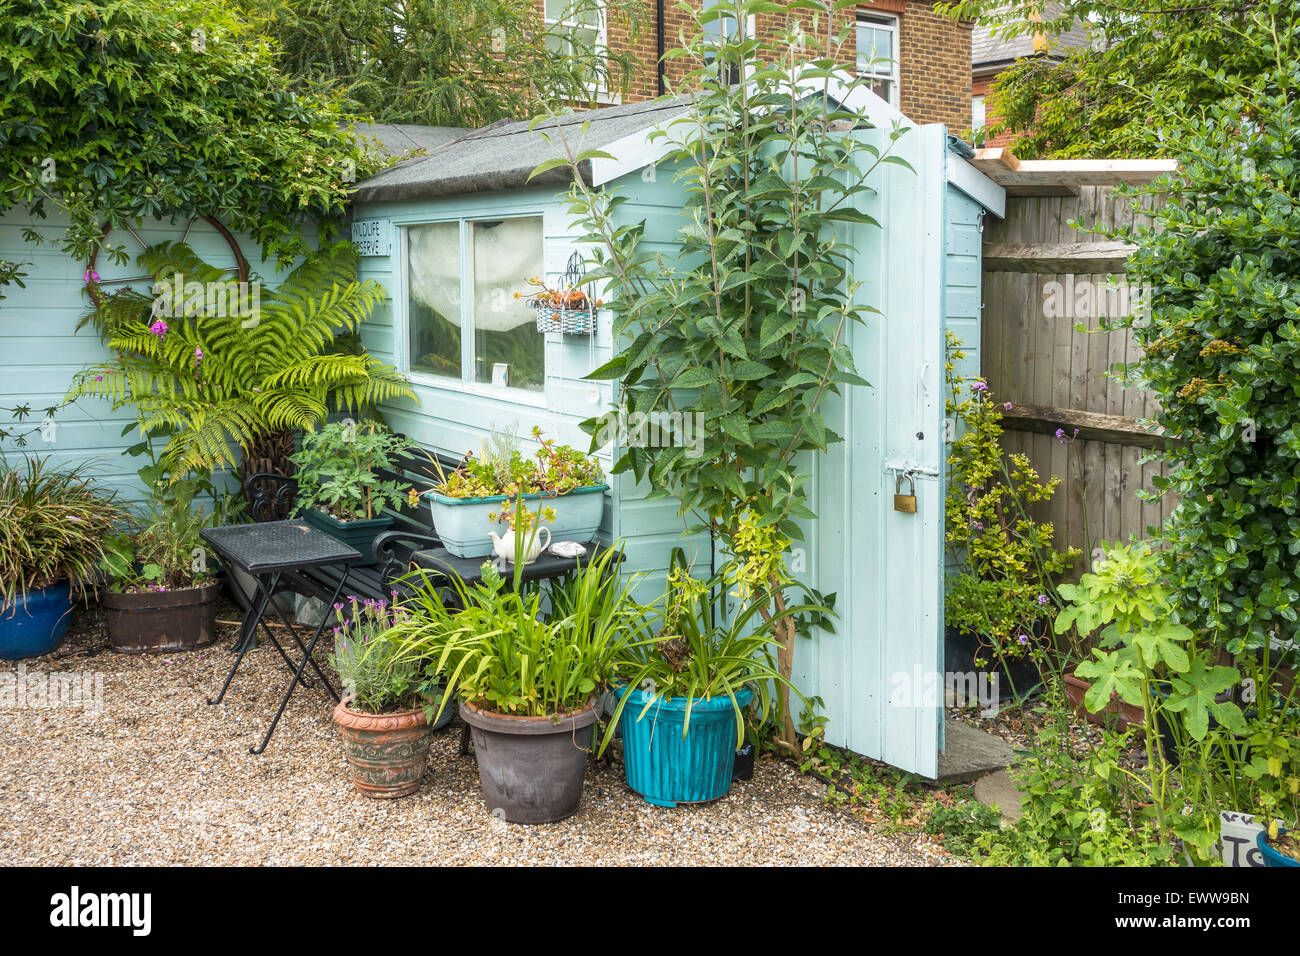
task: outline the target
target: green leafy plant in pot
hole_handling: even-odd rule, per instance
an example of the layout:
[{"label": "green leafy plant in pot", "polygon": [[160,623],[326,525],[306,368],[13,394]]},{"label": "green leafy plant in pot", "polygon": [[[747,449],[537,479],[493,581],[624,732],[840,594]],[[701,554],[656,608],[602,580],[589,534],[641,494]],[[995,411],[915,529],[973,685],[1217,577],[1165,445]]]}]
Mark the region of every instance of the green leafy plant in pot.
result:
[{"label": "green leafy plant in pot", "polygon": [[432,727],[428,711],[433,707],[423,689],[425,683],[419,661],[394,653],[398,646],[394,628],[407,617],[406,609],[382,601],[350,599],[334,606],[341,622],[334,629],[335,646],[330,660],[340,676],[346,693],[332,715],[344,744],[354,786],[362,795],[373,798],[395,798],[415,793],[426,771]]},{"label": "green leafy plant in pot", "polygon": [[[713,801],[730,792],[736,752],[744,745],[746,718],[759,725],[774,714],[775,688],[781,686],[798,695],[798,691],[781,674],[776,657],[780,646],[771,633],[776,619],[763,619],[762,611],[771,605],[768,596],[740,590],[748,599],[730,616],[711,608],[710,595],[724,593],[737,582],[737,566],[728,566],[707,581],[694,580],[685,565],[675,562],[669,574],[656,639],[627,645],[618,663],[623,685],[618,688],[619,703],[606,734],[606,744],[616,725],[620,727],[627,784],[652,804],[662,806]],[[786,608],[785,616],[826,609],[810,605]]]},{"label": "green leafy plant in pot", "polygon": [[17,464],[0,457],[0,659],[17,659],[50,653],[60,645],[70,623],[74,598],[84,598],[97,575],[106,539],[126,515],[113,493],[92,482],[85,464],[62,469],[51,465],[49,458],[25,457]]},{"label": "green leafy plant in pot", "polygon": [[362,565],[374,564],[372,548],[374,539],[394,524],[392,515],[383,513],[386,508],[397,509],[405,501],[418,500],[413,485],[381,477],[381,472],[392,469],[401,456],[420,451],[417,446],[375,421],[357,423],[346,421],[327,425],[303,436],[302,447],[291,459],[298,468],[297,500],[304,520],[314,527],[357,549],[363,556]]},{"label": "green leafy plant in pot", "polygon": [[102,596],[107,631],[112,649],[125,653],[168,652],[191,650],[215,640],[220,586],[199,532],[211,523],[211,518],[196,501],[201,482],[193,477],[169,483],[161,466],[156,464],[140,469],[151,492],[144,514],[135,522],[133,531],[115,535],[107,540],[101,565],[109,580]]},{"label": "green leafy plant in pot", "polygon": [[507,582],[490,562],[484,565],[482,583],[471,587],[454,578],[451,599],[446,601],[436,581],[420,584],[418,572],[406,581],[417,588],[409,619],[393,627],[400,640],[399,661],[424,661],[428,693],[446,682],[442,708],[455,696],[460,698],[459,714],[471,726],[486,805],[493,815],[515,823],[543,823],[565,818],[578,809],[601,696],[616,675],[616,664],[631,643],[651,638],[648,625],[653,610],[634,601],[631,591],[636,578],[618,574],[615,550],[602,550],[565,578],[542,589],[523,585],[521,563]]}]

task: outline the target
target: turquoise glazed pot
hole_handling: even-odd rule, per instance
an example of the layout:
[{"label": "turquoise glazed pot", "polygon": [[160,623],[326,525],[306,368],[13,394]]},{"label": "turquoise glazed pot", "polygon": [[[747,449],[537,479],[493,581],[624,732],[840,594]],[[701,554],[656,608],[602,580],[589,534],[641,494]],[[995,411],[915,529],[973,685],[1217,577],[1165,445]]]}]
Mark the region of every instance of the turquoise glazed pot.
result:
[{"label": "turquoise glazed pot", "polygon": [[64,581],[39,589],[28,590],[25,596],[17,594],[13,605],[0,610],[0,659],[15,660],[49,654],[59,646],[70,625],[73,609],[70,582]]},{"label": "turquoise glazed pot", "polygon": [[[1260,831],[1256,838],[1257,845],[1265,859],[1265,867],[1300,867],[1300,862],[1275,850],[1269,843],[1267,839],[1267,829]],[[1279,834],[1285,834],[1287,830],[1279,828]]]},{"label": "turquoise glazed pot", "polygon": [[[686,698],[658,699],[649,691],[619,689],[618,694],[629,694],[619,722],[623,745],[623,753],[627,784],[650,804],[670,807],[680,803],[701,803],[719,799],[727,794],[732,784],[737,734],[736,717],[731,698],[724,696],[692,701],[689,734],[683,738],[687,702]],[[742,710],[753,700],[753,691],[746,687],[735,693]],[[648,702],[651,706],[641,715]]]}]

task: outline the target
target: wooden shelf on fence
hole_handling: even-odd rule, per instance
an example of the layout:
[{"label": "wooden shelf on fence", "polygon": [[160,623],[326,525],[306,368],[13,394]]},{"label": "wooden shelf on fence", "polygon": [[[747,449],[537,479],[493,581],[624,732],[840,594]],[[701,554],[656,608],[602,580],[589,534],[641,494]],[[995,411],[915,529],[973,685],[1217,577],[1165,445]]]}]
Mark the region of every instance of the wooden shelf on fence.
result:
[{"label": "wooden shelf on fence", "polygon": [[1050,274],[1080,274],[1123,273],[1126,259],[1137,248],[1132,244],[1115,241],[1084,241],[1079,242],[1027,243],[986,243],[983,248],[983,267],[986,272],[1004,272]]},{"label": "wooden shelf on fence", "polygon": [[1177,161],[1166,159],[1040,160],[1021,160],[1006,148],[981,148],[969,162],[978,170],[1003,187],[1009,196],[1063,196],[1078,195],[1081,186],[1112,186],[1118,183],[1142,184],[1151,182],[1159,176],[1176,171]]},{"label": "wooden shelf on fence", "polygon": [[1079,428],[1078,439],[1149,448],[1161,448],[1166,440],[1160,436],[1148,431],[1133,418],[1078,410],[1013,402],[1012,411],[1003,413],[1002,424],[1005,430],[1034,432],[1054,435],[1058,429],[1064,429],[1067,435],[1072,435],[1074,429]]}]

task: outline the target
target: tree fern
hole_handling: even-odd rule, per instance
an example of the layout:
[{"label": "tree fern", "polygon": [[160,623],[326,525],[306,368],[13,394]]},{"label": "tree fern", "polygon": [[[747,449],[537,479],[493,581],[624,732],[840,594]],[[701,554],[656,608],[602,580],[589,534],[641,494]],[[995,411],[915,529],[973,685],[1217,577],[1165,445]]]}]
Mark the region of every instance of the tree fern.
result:
[{"label": "tree fern", "polygon": [[[251,318],[230,307],[220,316],[186,301],[173,303],[174,311],[188,306],[189,315],[160,317],[167,328],[155,325],[155,299],[130,289],[101,298],[101,303],[81,320],[94,325],[108,348],[118,355],[115,361],[83,370],[75,377],[67,400],[88,396],[107,399],[115,409],[134,406],[142,433],[166,427],[172,432],[161,459],[176,476],[234,466],[259,441],[289,430],[314,430],[332,410],[356,411],[379,402],[415,397],[405,377],[371,356],[341,353],[334,344],[339,335],[353,335],[386,295],[378,282],[356,280],[356,254],[351,244],[341,243],[321,249],[292,271],[275,291],[259,288],[260,310]],[[168,243],[145,250],[139,263],[161,282],[229,283],[230,275],[204,262],[186,244]]]}]

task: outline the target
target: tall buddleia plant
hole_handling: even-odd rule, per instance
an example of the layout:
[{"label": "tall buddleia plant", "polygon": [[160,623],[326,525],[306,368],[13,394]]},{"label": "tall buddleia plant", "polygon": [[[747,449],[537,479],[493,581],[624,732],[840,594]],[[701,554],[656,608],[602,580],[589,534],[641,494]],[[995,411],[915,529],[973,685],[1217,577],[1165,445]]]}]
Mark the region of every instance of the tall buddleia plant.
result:
[{"label": "tall buddleia plant", "polygon": [[277,289],[266,289],[254,275],[241,302],[258,308],[212,307],[212,296],[165,297],[172,287],[234,290],[229,274],[202,261],[187,245],[172,242],[146,250],[138,261],[158,281],[151,296],[129,289],[105,297],[82,321],[93,325],[117,359],[78,372],[66,399],[97,397],[111,401],[113,409],[135,407],[141,433],[168,435],[160,462],[175,476],[242,465],[247,475],[251,465],[286,470],[295,430],[313,430],[334,410],[356,411],[372,404],[414,395],[403,375],[368,354],[352,354],[340,346],[339,337],[355,332],[386,294],[378,282],[356,280],[356,252],[349,242],[324,247],[295,268]]},{"label": "tall buddleia plant", "polygon": [[[703,13],[678,7],[696,22],[694,35],[668,56],[687,65],[685,79],[673,88],[691,107],[651,136],[668,147],[657,166],[685,195],[671,257],[657,253],[636,214],[620,208],[629,196],[588,185],[584,165],[609,154],[581,148],[582,130],[539,119],[537,125],[558,153],[533,172],[567,166],[574,178],[567,205],[590,253],[587,280],[606,285],[619,354],[586,377],[617,381],[625,413],[666,424],[667,440],[628,442],[613,471],[649,481],[652,497],[676,497],[688,533],[708,532],[726,553],[731,584],[743,601],[758,595],[777,642],[780,675],[790,680],[797,634],[829,626],[834,600],[799,583],[787,565],[787,555],[814,514],[808,490],[808,457],[843,439],[826,422],[826,400],[851,385],[867,386],[856,370],[845,334],[876,310],[860,302],[851,269],[857,228],[879,228],[864,208],[874,189],[868,182],[881,164],[908,164],[889,152],[904,128],[891,129],[882,147],[854,134],[865,118],[843,103],[868,82],[850,67],[852,0],[776,3],[765,0],[719,0]],[[784,685],[779,687],[783,743],[793,747],[797,734]],[[597,447],[613,439],[608,414],[583,423]],[[779,29],[752,37],[746,25],[760,16],[778,18]],[[808,595],[798,615],[790,613],[800,590]],[[691,421],[700,442],[691,441],[682,426]]]}]

